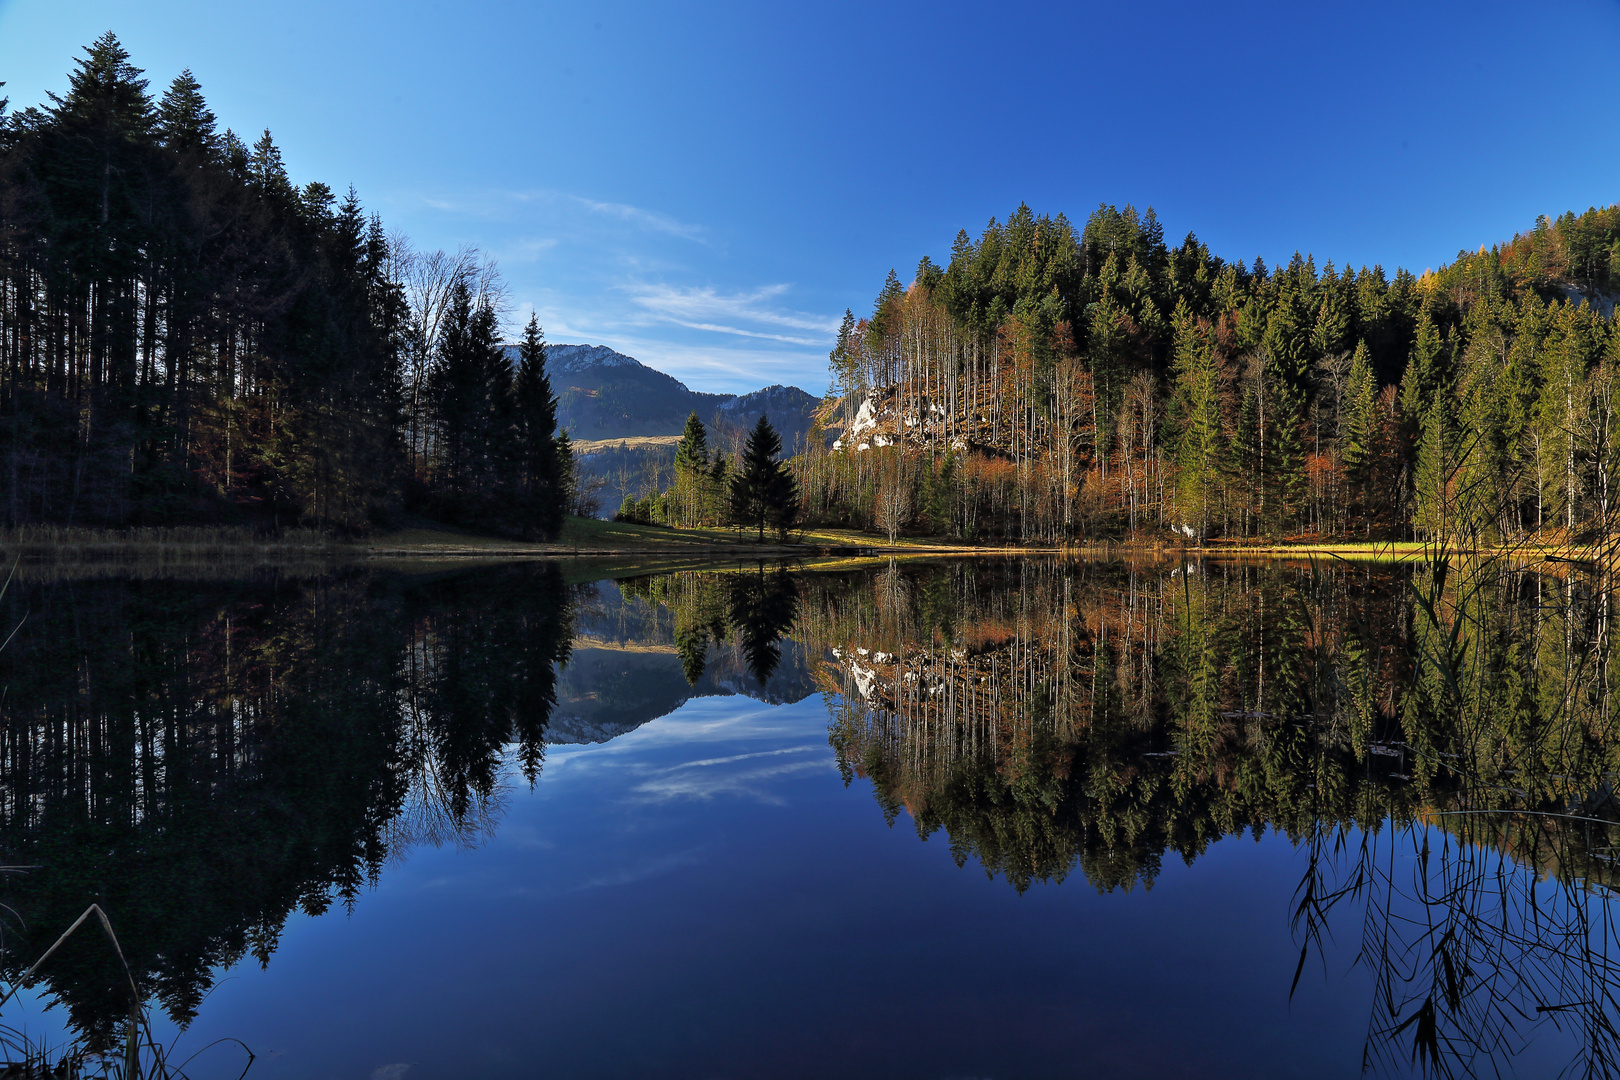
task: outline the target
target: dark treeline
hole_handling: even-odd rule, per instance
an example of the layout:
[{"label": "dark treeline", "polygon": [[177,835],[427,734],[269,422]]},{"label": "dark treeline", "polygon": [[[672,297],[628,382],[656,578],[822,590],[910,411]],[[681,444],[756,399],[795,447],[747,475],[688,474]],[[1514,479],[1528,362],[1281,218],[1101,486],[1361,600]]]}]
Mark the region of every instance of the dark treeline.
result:
[{"label": "dark treeline", "polygon": [[0,113],[0,522],[110,526],[227,522],[271,528],[299,524],[350,532],[388,521],[404,509],[524,536],[554,536],[570,498],[567,439],[558,437],[540,327],[531,320],[514,369],[501,348],[502,293],[497,275],[472,252],[423,254],[366,212],[352,189],[342,197],[318,180],[295,187],[267,130],[251,147],[230,130],[220,132],[195,79],[185,71],[156,100],[116,39],[107,33],[77,60],[65,93],[43,107]]},{"label": "dark treeline", "polygon": [[1317,263],[1296,254],[1285,266],[1224,262],[1192,235],[1172,246],[1154,214],[1103,206],[1081,227],[1022,208],[975,239],[960,232],[946,268],[923,258],[908,289],[892,271],[868,319],[847,315],[830,362],[840,406],[823,415],[843,436],[832,451],[810,453],[796,463],[811,519],[879,529],[1053,540],[1164,533],[1232,537],[1301,535],[1426,539],[1457,526],[1498,541],[1543,530],[1572,541],[1607,522],[1614,491],[1617,336],[1611,296],[1620,284],[1620,206],[1538,222],[1533,231],[1424,275]]}]

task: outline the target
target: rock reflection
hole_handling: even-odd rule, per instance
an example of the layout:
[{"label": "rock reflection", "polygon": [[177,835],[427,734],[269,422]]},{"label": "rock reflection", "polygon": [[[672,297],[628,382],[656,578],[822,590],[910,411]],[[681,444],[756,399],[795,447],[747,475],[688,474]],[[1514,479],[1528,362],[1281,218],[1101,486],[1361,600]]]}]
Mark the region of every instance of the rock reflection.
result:
[{"label": "rock reflection", "polygon": [[891,823],[906,808],[922,837],[943,829],[958,865],[972,860],[1020,890],[1079,871],[1099,890],[1150,888],[1166,856],[1192,862],[1220,837],[1277,830],[1306,852],[1307,870],[1294,901],[1300,977],[1336,926],[1361,919],[1360,962],[1378,987],[1366,1045],[1366,1064],[1433,1075],[1468,1075],[1500,1066],[1550,1024],[1574,1036],[1577,1072],[1610,1076],[1616,1059],[1617,936],[1609,905],[1620,814],[1614,795],[1617,723],[1609,686],[1609,589],[1561,566],[1557,575],[1488,562],[1439,562],[1401,570],[1340,566],[968,564],[915,571],[892,565],[857,587],[812,588],[800,631],[828,649],[821,681],[833,695],[829,737],[847,781],[865,776]]},{"label": "rock reflection", "polygon": [[[744,694],[778,704],[824,693],[830,743],[847,785],[863,779],[891,825],[906,811],[921,836],[944,833],[957,865],[974,864],[1020,891],[1079,875],[1100,891],[1151,889],[1167,858],[1193,863],[1221,837],[1280,833],[1301,851],[1302,877],[1292,905],[1298,981],[1345,962],[1328,943],[1361,940],[1356,959],[1374,979],[1365,1062],[1384,1071],[1468,1076],[1503,1064],[1551,1025],[1566,1034],[1579,1073],[1609,1076],[1616,1058],[1617,931],[1609,910],[1620,838],[1608,583],[1569,569],[1466,562],[1394,567],[1007,560],[888,565],[823,573],[770,568],[647,575],[579,587],[542,564],[414,578],[355,570],[303,580],[29,582],[6,594],[0,624],[30,612],[27,627],[0,656],[0,857],[39,869],[0,882],[8,908],[0,970],[11,980],[92,901],[112,914],[139,985],[184,1024],[224,968],[248,956],[268,964],[289,914],[355,905],[388,865],[421,844],[475,846],[497,829],[511,786],[539,781],[548,744],[607,741],[703,695]],[[110,953],[91,937],[71,940],[42,976],[91,1047],[110,1045],[129,1010]]]}]

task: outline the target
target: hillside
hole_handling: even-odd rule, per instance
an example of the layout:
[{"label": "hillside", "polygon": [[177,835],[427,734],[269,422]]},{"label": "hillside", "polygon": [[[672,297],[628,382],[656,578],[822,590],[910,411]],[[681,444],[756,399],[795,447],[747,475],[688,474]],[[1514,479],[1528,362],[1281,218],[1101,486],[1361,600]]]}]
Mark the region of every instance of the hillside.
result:
[{"label": "hillside", "polygon": [[[775,385],[742,395],[695,392],[675,378],[603,345],[552,344],[547,347],[547,367],[559,404],[559,423],[577,441],[593,442],[651,436],[679,435],[688,416],[694,412],[711,428],[747,430],[763,412],[783,437],[784,447],[790,448],[807,434],[818,399],[796,387]],[[506,346],[509,358],[516,363],[516,346]]]},{"label": "hillside", "polygon": [[[742,395],[695,392],[675,378],[603,345],[552,344],[547,347],[547,367],[559,404],[559,426],[570,432],[585,477],[603,479],[602,514],[611,515],[626,495],[637,496],[668,484],[677,440],[689,415],[695,412],[708,428],[710,449],[734,454],[762,413],[781,434],[785,454],[791,454],[807,438],[819,400],[798,387],[773,385]],[[506,346],[509,358],[516,363],[516,346]]]},{"label": "hillside", "polygon": [[1171,248],[1154,213],[1102,206],[1078,230],[1064,215],[1038,217],[1025,205],[974,239],[961,232],[944,268],[924,258],[909,289],[891,270],[867,319],[846,315],[830,365],[840,397],[830,454],[809,454],[798,470],[807,521],[838,526],[1068,542],[1121,537],[1244,540],[1296,537],[1433,541],[1470,529],[1471,543],[1521,542],[1539,534],[1569,543],[1608,533],[1617,454],[1610,419],[1620,405],[1620,326],[1613,300],[1620,278],[1620,205],[1538,221],[1533,230],[1423,274],[1323,263],[1298,254],[1277,267],[1219,259],[1193,235]]}]

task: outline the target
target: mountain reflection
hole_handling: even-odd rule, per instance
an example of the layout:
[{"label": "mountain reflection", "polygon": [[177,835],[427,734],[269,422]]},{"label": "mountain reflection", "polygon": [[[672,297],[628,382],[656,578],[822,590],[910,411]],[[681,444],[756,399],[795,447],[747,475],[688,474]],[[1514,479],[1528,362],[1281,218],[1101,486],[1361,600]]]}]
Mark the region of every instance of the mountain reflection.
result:
[{"label": "mountain reflection", "polygon": [[[1367,1064],[1463,1076],[1516,1052],[1545,1023],[1575,1034],[1580,1071],[1608,1076],[1617,1057],[1615,931],[1607,919],[1620,833],[1607,583],[1577,573],[1476,562],[1393,567],[981,560],[812,572],[777,568],[656,574],[576,586],[547,564],[414,577],[359,570],[300,580],[272,577],[229,583],[99,580],[13,585],[0,608],[4,631],[28,617],[0,658],[0,843],[5,864],[34,868],[0,879],[5,977],[17,976],[93,901],[111,914],[138,984],[184,1024],[224,968],[248,956],[268,964],[289,914],[354,905],[390,864],[420,844],[474,846],[498,827],[509,783],[540,781],[547,745],[608,741],[702,696],[742,694],[777,704],[824,694],[830,743],[846,784],[863,777],[891,825],[905,809],[921,837],[943,832],[957,865],[974,864],[1020,891],[1077,874],[1101,891],[1151,888],[1167,857],[1192,863],[1221,837],[1279,832],[1303,854],[1292,920],[1301,976],[1326,964],[1325,941],[1363,939],[1357,959],[1374,977]],[[129,1011],[114,959],[100,938],[71,938],[40,976],[91,1045],[110,1046]]]}]

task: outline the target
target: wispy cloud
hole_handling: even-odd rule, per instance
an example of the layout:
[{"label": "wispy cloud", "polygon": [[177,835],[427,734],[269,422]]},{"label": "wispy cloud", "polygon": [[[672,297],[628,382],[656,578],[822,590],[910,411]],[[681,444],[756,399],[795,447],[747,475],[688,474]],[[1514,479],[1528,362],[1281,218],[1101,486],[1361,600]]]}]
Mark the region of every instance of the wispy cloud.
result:
[{"label": "wispy cloud", "polygon": [[712,800],[718,796],[746,797],[770,805],[781,805],[786,802],[775,789],[776,782],[786,776],[829,768],[825,761],[817,759],[792,761],[774,765],[738,770],[699,770],[696,763],[667,770],[663,774],[643,782],[633,790],[651,801],[663,802],[678,799]]},{"label": "wispy cloud", "polygon": [[703,226],[681,221],[667,214],[628,204],[602,201],[571,193],[547,189],[514,190],[510,189],[489,189],[481,191],[465,191],[448,194],[437,192],[403,192],[404,199],[443,213],[486,219],[509,220],[519,206],[572,206],[625,223],[638,230],[663,234],[708,245],[707,231]]},{"label": "wispy cloud", "polygon": [[624,868],[580,882],[572,891],[582,891],[591,889],[627,885],[689,866],[698,865],[704,861],[704,852],[702,846],[642,861],[635,865]]},{"label": "wispy cloud", "polygon": [[681,222],[666,215],[625,204],[595,201],[579,196],[570,195],[566,197],[594,212],[611,216],[635,226],[706,244],[703,227]]},{"label": "wispy cloud", "polygon": [[444,246],[446,236],[478,244],[499,261],[512,288],[514,334],[534,311],[552,342],[607,345],[705,391],[745,392],[770,383],[795,384],[817,392],[824,383],[825,356],[837,332],[837,318],[803,308],[805,294],[795,285],[738,280],[725,255],[724,232],[653,208],[554,189],[491,188],[480,190],[401,191],[393,196],[407,211],[431,222],[439,233],[418,237],[420,247]]},{"label": "wispy cloud", "polygon": [[687,327],[757,337],[766,337],[795,344],[818,345],[824,340],[772,335],[741,329],[729,324],[752,323],[820,333],[829,338],[837,332],[838,320],[808,313],[780,309],[771,303],[790,290],[786,284],[772,284],[752,290],[724,293],[710,287],[683,287],[654,284],[640,284],[623,287],[634,303],[656,317]]},{"label": "wispy cloud", "polygon": [[494,254],[500,262],[526,262],[535,260],[558,245],[558,240],[553,237],[535,237],[515,240]]}]

